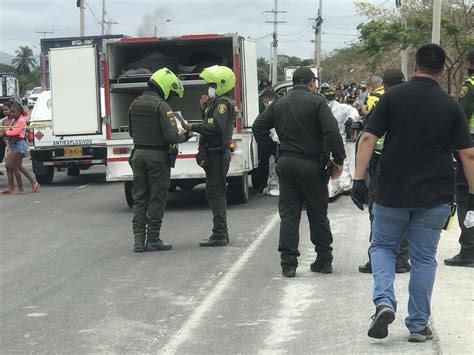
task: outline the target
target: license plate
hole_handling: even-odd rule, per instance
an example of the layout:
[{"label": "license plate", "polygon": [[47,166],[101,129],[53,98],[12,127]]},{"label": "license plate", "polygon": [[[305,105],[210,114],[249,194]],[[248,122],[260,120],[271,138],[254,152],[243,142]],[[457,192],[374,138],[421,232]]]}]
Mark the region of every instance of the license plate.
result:
[{"label": "license plate", "polygon": [[64,157],[78,157],[83,155],[83,151],[82,147],[65,147],[64,150]]}]

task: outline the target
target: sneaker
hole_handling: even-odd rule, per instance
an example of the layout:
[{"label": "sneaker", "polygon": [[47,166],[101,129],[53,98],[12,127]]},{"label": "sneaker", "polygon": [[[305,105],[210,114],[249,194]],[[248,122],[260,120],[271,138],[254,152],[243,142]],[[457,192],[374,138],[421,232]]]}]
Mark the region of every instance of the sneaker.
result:
[{"label": "sneaker", "polygon": [[217,237],[212,236],[207,239],[206,239],[199,243],[199,246],[202,247],[212,247],[223,246],[227,246],[229,242],[229,240],[228,236],[222,237],[217,238]]},{"label": "sneaker", "polygon": [[427,325],[422,331],[418,332],[411,332],[409,338],[408,336],[408,341],[411,342],[426,342],[424,341],[433,339],[433,335],[431,330]]},{"label": "sneaker", "polygon": [[310,270],[313,272],[317,272],[325,274],[331,274],[333,270],[331,262],[325,262],[323,263],[315,261],[310,266]]},{"label": "sneaker", "polygon": [[411,265],[406,261],[402,261],[398,262],[397,260],[396,265],[395,272],[398,273],[405,273],[410,272],[411,268]]},{"label": "sneaker", "polygon": [[286,266],[282,266],[282,275],[287,278],[290,278],[295,277],[296,272],[296,268],[295,266],[291,266],[285,265]]},{"label": "sneaker", "polygon": [[358,266],[360,267],[358,268],[360,273],[367,273],[371,274],[372,273],[372,269],[370,261],[369,260],[366,264]]},{"label": "sneaker", "polygon": [[457,266],[470,267],[474,267],[474,258],[467,258],[460,253],[451,258],[447,259],[444,260],[444,263],[449,266]]},{"label": "sneaker", "polygon": [[392,309],[387,306],[380,306],[376,308],[376,312],[374,316],[372,316],[373,321],[369,328],[368,332],[368,336],[373,338],[382,339],[388,336],[388,325],[392,323],[395,318],[395,314]]},{"label": "sneaker", "polygon": [[160,239],[156,240],[158,241],[147,241],[145,248],[146,248],[146,251],[162,251],[171,250],[172,248],[172,244],[169,244],[164,242]]}]

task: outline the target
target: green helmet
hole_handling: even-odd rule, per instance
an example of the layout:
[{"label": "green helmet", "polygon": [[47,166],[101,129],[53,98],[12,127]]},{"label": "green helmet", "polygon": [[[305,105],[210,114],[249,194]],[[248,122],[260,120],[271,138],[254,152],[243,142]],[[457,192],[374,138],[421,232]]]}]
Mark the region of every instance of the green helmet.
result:
[{"label": "green helmet", "polygon": [[200,77],[205,80],[209,84],[216,84],[216,96],[221,96],[227,93],[232,90],[235,86],[236,79],[234,74],[232,70],[225,66],[221,66],[215,65],[210,67],[206,68],[201,72]]},{"label": "green helmet", "polygon": [[161,88],[163,92],[164,96],[164,100],[168,99],[171,91],[174,91],[181,99],[184,94],[184,88],[179,78],[171,71],[167,68],[163,68],[158,70],[151,76],[150,81],[153,84]]}]

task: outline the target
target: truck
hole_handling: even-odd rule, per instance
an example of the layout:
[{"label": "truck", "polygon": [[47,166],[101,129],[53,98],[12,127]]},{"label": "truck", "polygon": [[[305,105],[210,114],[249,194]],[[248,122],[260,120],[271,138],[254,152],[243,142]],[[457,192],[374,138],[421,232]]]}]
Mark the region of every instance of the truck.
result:
[{"label": "truck", "polygon": [[[155,37],[127,37],[116,39],[104,39],[102,43],[102,58],[105,107],[105,130],[107,151],[106,158],[106,180],[110,182],[123,182],[125,197],[129,206],[133,206],[133,173],[128,161],[134,143],[128,132],[128,110],[131,103],[147,89],[147,83],[152,73],[162,67],[166,67],[176,73],[181,80],[185,89],[184,99],[173,98],[168,102],[175,111],[179,111],[186,120],[192,123],[201,122],[202,118],[199,103],[200,96],[207,93],[208,86],[205,81],[199,78],[200,72],[206,67],[214,65],[225,65],[233,69],[236,76],[236,87],[230,94],[235,101],[238,111],[232,142],[232,159],[227,177],[229,203],[245,203],[248,198],[248,176],[258,164],[256,143],[251,132],[251,127],[258,114],[258,95],[256,43],[235,33]],[[100,72],[92,61],[84,59],[96,55],[97,50],[94,46],[68,47],[75,55],[68,55],[64,52],[63,62],[80,58],[69,66],[67,74],[75,78],[74,83],[78,88],[76,94],[90,111],[98,112],[98,102],[93,86],[98,85]],[[205,171],[195,163],[195,159],[198,149],[198,136],[180,144],[176,165],[171,171],[171,189],[189,190],[205,181]],[[78,128],[86,126],[100,128],[98,119],[94,120],[92,115],[82,114],[86,107],[72,107],[81,118],[81,123],[75,126],[75,133],[80,133]],[[52,85],[53,101],[53,111],[56,104],[55,89]],[[54,66],[50,65],[52,81],[56,75]]]},{"label": "truck", "polygon": [[0,73],[0,105],[2,108],[4,103],[11,99],[18,101],[20,96],[19,91],[19,80],[11,73]]}]

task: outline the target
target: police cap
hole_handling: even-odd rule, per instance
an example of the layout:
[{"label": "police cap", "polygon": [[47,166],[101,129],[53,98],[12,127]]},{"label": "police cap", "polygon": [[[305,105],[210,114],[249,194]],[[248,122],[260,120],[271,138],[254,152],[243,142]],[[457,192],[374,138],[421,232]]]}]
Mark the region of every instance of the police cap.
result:
[{"label": "police cap", "polygon": [[389,69],[384,72],[383,79],[383,83],[388,85],[391,86],[400,84],[404,82],[405,80],[403,72],[397,69]]},{"label": "police cap", "polygon": [[314,73],[310,68],[306,67],[298,67],[293,74],[293,84],[296,84],[307,83],[312,80],[316,78],[316,77]]},{"label": "police cap", "polygon": [[331,89],[329,89],[322,92],[326,99],[329,101],[335,100],[335,91]]}]

